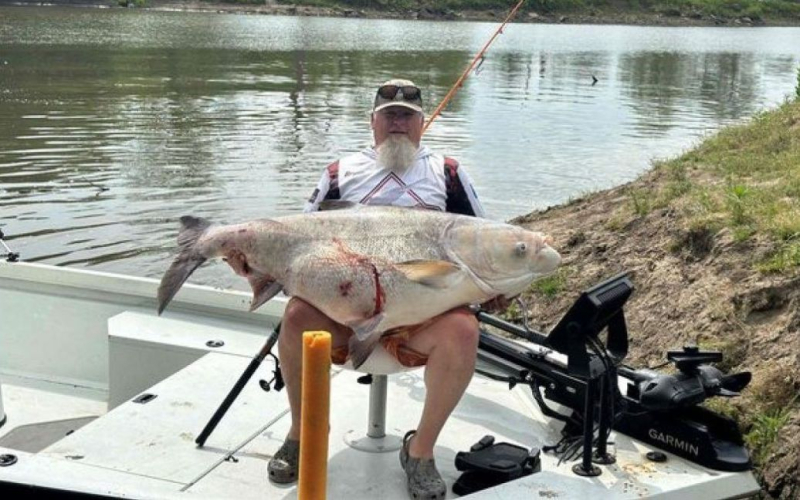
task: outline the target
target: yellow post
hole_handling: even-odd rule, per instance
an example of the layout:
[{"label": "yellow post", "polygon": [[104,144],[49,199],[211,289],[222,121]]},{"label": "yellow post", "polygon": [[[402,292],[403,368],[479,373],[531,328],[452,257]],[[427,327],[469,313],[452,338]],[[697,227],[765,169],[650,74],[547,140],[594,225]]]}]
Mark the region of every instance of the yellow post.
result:
[{"label": "yellow post", "polygon": [[322,500],[326,499],[329,422],[330,398],[331,334],[323,331],[311,331],[303,333],[303,355],[300,452],[299,461],[298,500]]}]

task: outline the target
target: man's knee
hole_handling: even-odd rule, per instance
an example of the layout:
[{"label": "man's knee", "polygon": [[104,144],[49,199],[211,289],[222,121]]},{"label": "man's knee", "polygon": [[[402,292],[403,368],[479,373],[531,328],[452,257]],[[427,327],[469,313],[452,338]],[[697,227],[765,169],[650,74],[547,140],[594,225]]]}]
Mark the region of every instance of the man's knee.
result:
[{"label": "man's knee", "polygon": [[282,320],[281,334],[281,338],[288,337],[292,337],[293,341],[301,338],[304,331],[317,330],[322,330],[327,331],[333,335],[334,339],[334,345],[341,344],[340,336],[348,337],[341,327],[317,308],[301,299],[291,297],[285,308]]},{"label": "man's knee", "polygon": [[304,301],[295,297],[291,297],[287,303],[284,312],[282,320],[284,324],[295,324],[302,321],[306,317],[307,317],[311,309],[315,309],[311,305]]},{"label": "man's knee", "polygon": [[282,319],[281,332],[280,338],[283,343],[287,342],[296,343],[299,339],[308,323],[320,314],[318,310],[303,300],[291,297],[286,305]]},{"label": "man's knee", "polygon": [[466,354],[477,352],[477,348],[480,334],[477,318],[472,313],[467,310],[460,309],[449,313],[444,318],[444,323],[442,326],[441,339],[451,345],[451,349],[456,349]]}]

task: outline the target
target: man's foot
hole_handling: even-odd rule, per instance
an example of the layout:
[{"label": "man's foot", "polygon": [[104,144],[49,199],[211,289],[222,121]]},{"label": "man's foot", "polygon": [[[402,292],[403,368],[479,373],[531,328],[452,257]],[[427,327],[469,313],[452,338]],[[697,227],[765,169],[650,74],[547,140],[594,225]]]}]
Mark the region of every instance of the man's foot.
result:
[{"label": "man's foot", "polygon": [[414,430],[407,432],[403,439],[403,445],[400,451],[400,463],[407,475],[407,488],[412,499],[419,500],[435,500],[444,499],[446,494],[447,489],[446,484],[437,470],[433,459],[424,459],[411,457],[408,452],[409,445],[412,437],[417,431]]},{"label": "man's foot", "polygon": [[288,484],[297,481],[298,476],[299,458],[299,441],[293,440],[287,438],[281,447],[270,460],[268,464],[268,474],[270,481],[279,484]]}]

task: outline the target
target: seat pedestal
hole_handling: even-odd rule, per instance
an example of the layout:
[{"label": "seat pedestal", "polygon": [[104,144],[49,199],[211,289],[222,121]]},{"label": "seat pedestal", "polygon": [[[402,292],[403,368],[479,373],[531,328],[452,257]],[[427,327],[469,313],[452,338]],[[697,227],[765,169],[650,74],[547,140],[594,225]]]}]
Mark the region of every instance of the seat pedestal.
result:
[{"label": "seat pedestal", "polygon": [[387,434],[385,425],[386,415],[388,375],[373,375],[370,390],[368,425],[366,436],[355,430],[350,430],[345,433],[344,440],[350,446],[361,451],[376,453],[390,452],[399,450],[402,445],[402,439],[399,434],[401,431],[394,429],[398,434]]}]

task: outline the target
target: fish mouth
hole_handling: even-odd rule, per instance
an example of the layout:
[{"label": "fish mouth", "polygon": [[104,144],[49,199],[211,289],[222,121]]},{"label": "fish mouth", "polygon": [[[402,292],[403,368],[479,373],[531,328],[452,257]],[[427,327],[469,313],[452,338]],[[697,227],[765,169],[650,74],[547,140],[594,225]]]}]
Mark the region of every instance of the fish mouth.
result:
[{"label": "fish mouth", "polygon": [[562,259],[559,253],[554,249],[548,245],[547,245],[539,251],[537,258],[537,262],[533,272],[539,276],[547,275],[553,273],[561,263]]}]

